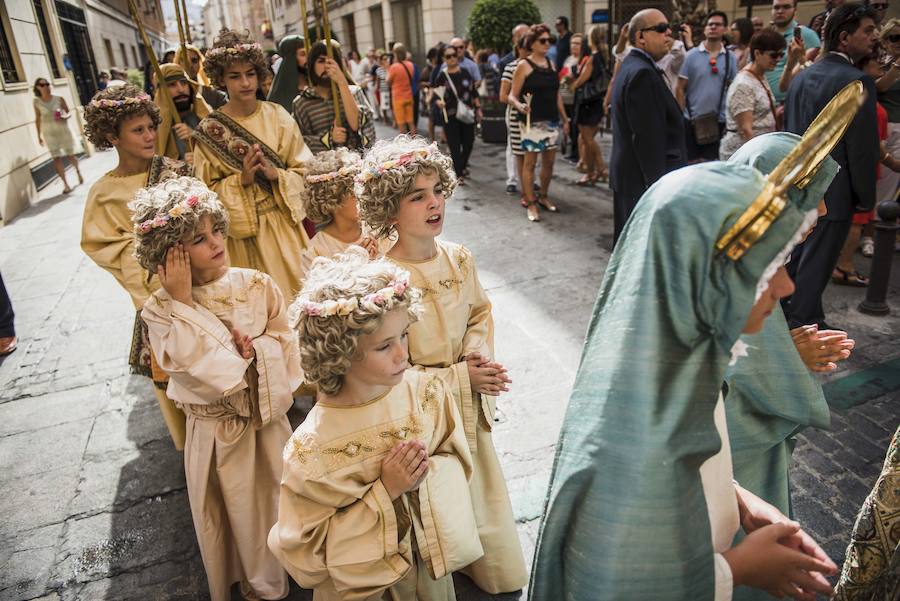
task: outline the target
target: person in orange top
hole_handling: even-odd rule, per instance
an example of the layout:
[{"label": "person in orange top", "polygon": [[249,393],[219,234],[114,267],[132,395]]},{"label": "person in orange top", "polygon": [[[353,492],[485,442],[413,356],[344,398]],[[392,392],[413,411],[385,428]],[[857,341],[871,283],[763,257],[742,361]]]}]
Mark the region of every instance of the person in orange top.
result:
[{"label": "person in orange top", "polygon": [[397,125],[401,133],[409,133],[413,135],[417,133],[413,115],[413,88],[414,66],[412,62],[406,59],[407,52],[403,44],[397,43],[391,48],[396,61],[388,69],[387,80],[391,89],[391,103]]}]

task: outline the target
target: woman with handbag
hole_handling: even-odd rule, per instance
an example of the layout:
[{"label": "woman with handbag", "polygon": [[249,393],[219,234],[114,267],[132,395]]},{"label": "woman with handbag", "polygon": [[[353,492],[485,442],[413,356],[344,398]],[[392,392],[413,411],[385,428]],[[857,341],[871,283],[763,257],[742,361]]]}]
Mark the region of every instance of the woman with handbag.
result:
[{"label": "woman with handbag", "polygon": [[[560,129],[567,133],[569,126],[559,89],[560,85],[553,63],[547,58],[551,37],[549,28],[544,24],[537,24],[530,27],[526,37],[526,47],[530,53],[528,57],[519,62],[514,73],[508,102],[519,113],[519,120],[525,124],[522,130],[522,148],[525,152],[521,177],[522,189],[525,195],[528,219],[533,222],[541,221],[538,204],[551,212],[556,212],[557,208],[548,197],[548,190],[552,176]],[[534,170],[539,153],[541,155],[540,192],[536,199],[533,188]]]},{"label": "woman with handbag", "polygon": [[476,118],[480,120],[481,112],[479,95],[475,88],[475,83],[468,71],[460,68],[458,51],[450,45],[443,50],[443,58],[447,68],[439,73],[435,80],[435,87],[443,86],[445,90],[443,98],[436,101],[442,119],[446,119],[443,126],[459,185],[463,185],[471,152],[474,144]]},{"label": "woman with handbag", "polygon": [[746,142],[757,135],[777,131],[774,98],[764,73],[773,69],[784,55],[786,44],[783,36],[773,30],[763,30],[753,36],[750,42],[747,66],[740,70],[729,88],[726,99],[726,132],[720,143],[719,152],[720,160],[726,160]]},{"label": "woman with handbag", "polygon": [[589,42],[592,52],[590,59],[581,70],[576,81],[571,86],[576,90],[577,111],[576,120],[579,130],[579,136],[582,141],[584,152],[583,160],[588,171],[576,184],[593,186],[599,180],[604,182],[608,181],[608,170],[600,148],[595,139],[604,117],[604,100],[609,82],[609,74],[601,50],[604,42],[601,27],[595,25],[589,32]]}]

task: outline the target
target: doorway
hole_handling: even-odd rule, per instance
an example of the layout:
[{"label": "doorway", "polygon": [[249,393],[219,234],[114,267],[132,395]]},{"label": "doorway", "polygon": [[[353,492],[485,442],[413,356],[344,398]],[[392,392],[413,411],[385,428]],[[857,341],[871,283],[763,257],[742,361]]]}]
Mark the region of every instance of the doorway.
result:
[{"label": "doorway", "polygon": [[80,101],[83,106],[88,104],[97,90],[97,71],[83,10],[73,6],[61,0],[56,0],[56,6],[69,60],[78,92]]}]

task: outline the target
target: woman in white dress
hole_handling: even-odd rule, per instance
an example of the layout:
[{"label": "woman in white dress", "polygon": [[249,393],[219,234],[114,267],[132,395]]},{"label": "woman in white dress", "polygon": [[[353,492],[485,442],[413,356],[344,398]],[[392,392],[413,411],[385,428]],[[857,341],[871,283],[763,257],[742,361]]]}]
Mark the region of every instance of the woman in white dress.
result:
[{"label": "woman in white dress", "polygon": [[35,98],[33,102],[35,114],[35,122],[40,146],[46,144],[54,163],[54,167],[64,186],[63,194],[71,193],[71,188],[66,179],[63,157],[67,157],[69,162],[75,169],[79,184],[83,183],[83,179],[76,157],[74,156],[75,142],[67,123],[71,114],[65,101],[61,96],[51,95],[51,83],[46,79],[38,77],[33,87]]}]

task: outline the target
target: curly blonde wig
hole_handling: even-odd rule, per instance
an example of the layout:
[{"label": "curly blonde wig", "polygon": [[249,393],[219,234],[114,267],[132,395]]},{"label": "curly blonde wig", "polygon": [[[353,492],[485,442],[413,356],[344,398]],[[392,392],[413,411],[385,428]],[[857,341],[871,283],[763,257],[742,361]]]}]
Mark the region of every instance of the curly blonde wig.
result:
[{"label": "curly blonde wig", "polygon": [[[353,359],[357,358],[359,336],[373,332],[380,326],[383,317],[393,309],[406,309],[411,322],[416,321],[420,310],[420,291],[409,286],[401,293],[377,302],[365,298],[389,286],[394,281],[407,279],[409,273],[393,263],[383,259],[370,261],[367,252],[360,247],[352,246],[331,258],[319,257],[314,260],[305,280],[303,288],[290,308],[290,320],[298,335],[302,367],[308,382],[317,384],[322,392],[332,395],[340,391]],[[308,303],[321,303],[329,301],[343,302],[352,301],[353,309],[346,314],[310,315],[303,307]]]},{"label": "curly blonde wig", "polygon": [[360,177],[355,181],[355,189],[359,204],[361,217],[380,239],[390,237],[396,229],[393,223],[399,212],[400,200],[410,192],[419,174],[438,175],[445,198],[449,198],[456,188],[457,180],[450,157],[435,148],[429,151],[425,157],[414,156],[408,160],[404,160],[415,153],[429,150],[430,144],[422,137],[401,134],[390,140],[378,140],[363,158]]},{"label": "curly blonde wig", "polygon": [[203,63],[203,70],[213,85],[221,89],[225,89],[224,76],[229,67],[236,63],[248,63],[254,67],[259,81],[262,82],[268,70],[266,58],[261,46],[250,37],[249,32],[241,33],[234,30],[223,28],[215,39],[212,46],[206,53]]},{"label": "curly blonde wig", "polygon": [[301,194],[301,199],[308,218],[318,225],[332,221],[334,213],[349,195],[354,195],[354,178],[359,172],[361,159],[359,155],[345,148],[339,148],[318,153],[305,164],[305,187]]},{"label": "curly blonde wig", "polygon": [[87,137],[97,149],[108,149],[112,147],[109,137],[118,137],[120,128],[123,122],[136,116],[149,115],[155,129],[161,121],[159,109],[152,99],[140,89],[131,83],[100,90],[84,108],[85,123],[84,132]]},{"label": "curly blonde wig", "polygon": [[155,273],[158,266],[164,264],[168,250],[175,245],[193,236],[203,216],[208,215],[212,218],[215,227],[227,236],[228,226],[227,211],[218,198],[201,180],[191,177],[184,176],[166,180],[158,184],[138,190],[130,205],[135,236],[135,256],[140,264],[151,273]]}]

